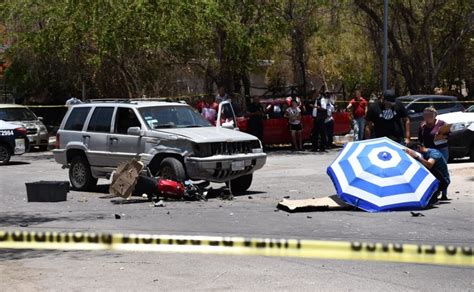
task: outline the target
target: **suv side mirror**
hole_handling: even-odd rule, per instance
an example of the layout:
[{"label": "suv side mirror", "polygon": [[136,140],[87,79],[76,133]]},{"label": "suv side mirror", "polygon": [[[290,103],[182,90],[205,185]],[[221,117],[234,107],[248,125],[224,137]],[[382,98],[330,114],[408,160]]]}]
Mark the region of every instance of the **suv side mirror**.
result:
[{"label": "suv side mirror", "polygon": [[408,112],[408,114],[415,114],[415,110],[411,109],[409,109]]},{"label": "suv side mirror", "polygon": [[40,121],[43,121],[43,117],[40,116],[36,118]]},{"label": "suv side mirror", "polygon": [[127,130],[127,134],[130,135],[137,136],[141,136],[141,128],[139,127],[129,127]]}]

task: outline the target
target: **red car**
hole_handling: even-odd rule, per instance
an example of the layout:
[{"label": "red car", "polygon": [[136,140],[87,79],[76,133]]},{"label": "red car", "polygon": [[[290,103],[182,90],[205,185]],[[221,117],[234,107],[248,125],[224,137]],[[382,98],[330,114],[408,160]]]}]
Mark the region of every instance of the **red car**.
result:
[{"label": "red car", "polygon": [[[283,114],[287,107],[288,107],[286,99],[267,99],[259,101],[266,110],[266,114],[263,123],[263,139],[262,143],[266,145],[279,144],[291,144],[291,137],[288,125],[288,119],[284,118]],[[349,112],[333,112],[334,124],[334,135],[345,135],[351,130]],[[303,141],[311,141],[311,133],[313,126],[313,119],[310,113],[307,110],[303,115],[302,120],[303,130],[302,135]],[[241,131],[248,132],[248,117],[237,117],[237,123],[238,127]]]}]

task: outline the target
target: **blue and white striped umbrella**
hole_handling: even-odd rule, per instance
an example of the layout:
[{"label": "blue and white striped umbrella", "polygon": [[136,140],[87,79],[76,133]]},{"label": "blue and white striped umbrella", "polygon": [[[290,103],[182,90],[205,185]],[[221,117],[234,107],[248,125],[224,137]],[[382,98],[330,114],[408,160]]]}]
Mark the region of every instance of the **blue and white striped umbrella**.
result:
[{"label": "blue and white striped umbrella", "polygon": [[405,147],[387,138],[374,139],[348,143],[333,163],[328,167],[327,172],[334,184],[339,197],[349,204],[369,212],[422,209],[427,207],[430,199],[438,187],[438,180],[420,163],[403,151]]}]

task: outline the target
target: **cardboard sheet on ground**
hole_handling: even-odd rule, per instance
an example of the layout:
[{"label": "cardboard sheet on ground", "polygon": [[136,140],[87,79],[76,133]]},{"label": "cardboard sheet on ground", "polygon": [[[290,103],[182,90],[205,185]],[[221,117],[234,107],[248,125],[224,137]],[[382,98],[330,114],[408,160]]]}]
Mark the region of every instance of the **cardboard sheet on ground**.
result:
[{"label": "cardboard sheet on ground", "polygon": [[127,162],[120,164],[117,169],[112,178],[112,182],[109,188],[109,193],[113,195],[122,197],[126,199],[129,199],[133,192],[139,176],[144,167],[143,163],[142,163],[134,159]]},{"label": "cardboard sheet on ground", "polygon": [[345,203],[336,195],[326,197],[298,200],[294,200],[284,199],[278,203],[277,208],[285,211],[292,212],[300,212],[319,211],[342,210],[347,210],[353,208]]}]

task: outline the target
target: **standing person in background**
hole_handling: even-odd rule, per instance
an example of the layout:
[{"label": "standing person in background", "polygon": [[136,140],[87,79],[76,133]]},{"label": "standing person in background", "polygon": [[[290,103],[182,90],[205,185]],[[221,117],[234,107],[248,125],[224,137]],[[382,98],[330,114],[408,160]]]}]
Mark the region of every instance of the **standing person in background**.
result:
[{"label": "standing person in background", "polygon": [[348,103],[347,110],[350,112],[353,123],[357,124],[358,132],[356,135],[357,140],[364,140],[365,118],[367,112],[368,104],[366,100],[361,96],[361,91],[356,89],[355,93],[355,97]]},{"label": "standing person in background", "polygon": [[288,118],[289,122],[289,127],[291,134],[293,143],[295,150],[303,150],[302,139],[302,134],[301,136],[302,128],[301,119],[302,115],[301,114],[301,110],[296,99],[291,100],[291,106],[287,108],[286,112],[285,113],[285,117]]},{"label": "standing person in background", "polygon": [[[312,135],[312,151],[315,152],[319,151],[324,152],[326,148],[327,140],[326,142],[327,137],[325,125],[325,121],[327,117],[327,105],[326,100],[318,91],[314,91],[312,95],[313,96],[313,100],[310,106],[312,109],[313,124]],[[321,139],[321,141],[318,140]],[[318,143],[321,142],[321,144]]]},{"label": "standing person in background", "polygon": [[333,114],[335,110],[334,103],[334,95],[330,96],[328,93],[326,96],[326,104],[327,116],[325,120],[325,127],[327,138],[327,148],[330,148],[329,149],[333,147],[333,141],[334,125],[334,121]]},{"label": "standing person in background", "polygon": [[215,102],[219,104],[220,103],[223,101],[229,100],[229,96],[226,92],[226,91],[225,87],[221,86],[218,90],[218,94],[215,99]]},{"label": "standing person in background", "polygon": [[425,147],[430,148],[436,149],[441,152],[446,161],[449,161],[449,156],[447,136],[439,132],[441,128],[447,124],[443,121],[436,119],[437,114],[437,110],[432,107],[428,107],[424,109],[423,116],[423,120],[420,124],[418,135],[418,141],[422,143]]},{"label": "standing person in background", "polygon": [[372,127],[376,138],[383,137],[389,138],[400,144],[406,144],[410,143],[410,122],[406,108],[400,101],[396,101],[394,90],[387,90],[381,98],[370,106],[367,112],[366,119],[365,136],[368,140],[372,135]]},{"label": "standing person in background", "polygon": [[260,99],[258,96],[254,96],[252,102],[247,108],[247,117],[249,118],[248,123],[248,127],[249,133],[255,136],[261,140],[263,144],[263,119],[265,112],[264,108],[263,107],[260,103]]}]

